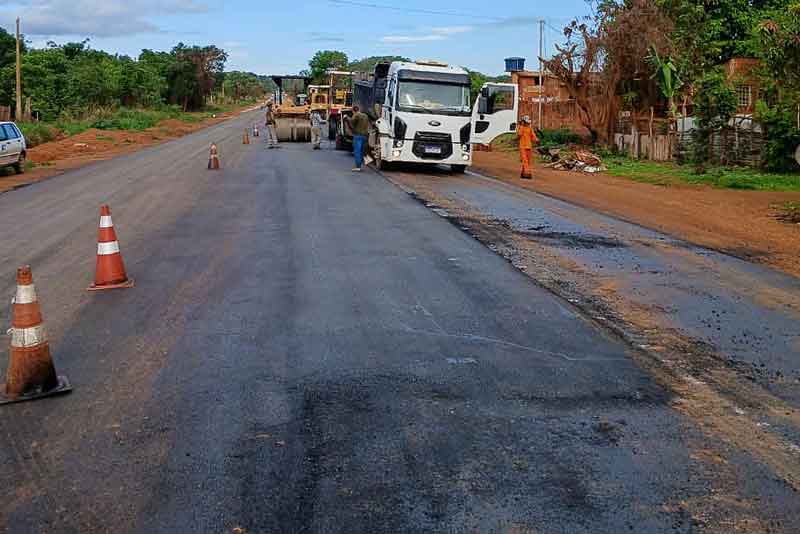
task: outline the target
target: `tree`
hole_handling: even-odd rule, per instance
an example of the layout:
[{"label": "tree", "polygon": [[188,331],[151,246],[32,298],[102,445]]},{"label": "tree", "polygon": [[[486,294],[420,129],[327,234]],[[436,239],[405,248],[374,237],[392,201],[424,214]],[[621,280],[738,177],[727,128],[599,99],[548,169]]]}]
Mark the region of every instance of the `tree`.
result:
[{"label": "tree", "polygon": [[344,52],[327,50],[326,51],[317,51],[309,62],[310,71],[310,75],[315,83],[324,83],[325,79],[325,74],[328,69],[343,69],[347,67],[348,63],[348,57]]},{"label": "tree", "polygon": [[202,109],[214,86],[216,77],[222,74],[227,57],[227,53],[213,45],[205,46],[188,46],[180,43],[171,51],[175,58],[175,63],[171,66],[168,78],[171,92],[170,101],[178,104],[186,111]]},{"label": "tree", "polygon": [[757,42],[752,31],[773,12],[787,12],[789,7],[797,0],[680,0],[657,0],[658,4],[675,23],[673,38],[677,46],[681,51],[678,68],[692,80],[700,78],[715,66],[723,63],[734,57],[756,57]]},{"label": "tree", "polygon": [[619,109],[620,101],[617,95],[625,85],[636,86],[640,97],[637,101],[642,106],[650,100],[643,98],[653,92],[640,82],[647,69],[647,59],[650,45],[668,55],[672,49],[670,35],[673,25],[652,0],[630,0],[623,2],[606,0],[597,6],[596,13],[585,21],[572,21],[564,30],[566,43],[556,46],[558,52],[550,61],[542,58],[544,66],[563,83],[576,103],[581,121],[591,133],[593,141],[606,145],[610,141],[613,122]]},{"label": "tree", "polygon": [[386,62],[390,63],[394,61],[403,61],[407,62],[411,59],[401,56],[390,55],[388,56],[371,56],[360,59],[350,63],[347,67],[347,70],[355,72],[373,72],[376,64]]},{"label": "tree", "polygon": [[692,134],[693,138],[692,159],[697,173],[705,173],[705,164],[709,159],[711,150],[710,143],[713,132],[726,126],[737,111],[737,100],[735,92],[728,82],[724,71],[720,68],[716,68],[705,75],[696,84],[693,100],[696,124]]},{"label": "tree", "polygon": [[668,56],[664,57],[660,56],[655,46],[651,45],[651,51],[648,59],[655,72],[652,78],[657,80],[659,88],[662,94],[667,101],[670,114],[673,121],[677,116],[677,106],[675,100],[683,84],[678,75],[678,70],[672,58]]}]

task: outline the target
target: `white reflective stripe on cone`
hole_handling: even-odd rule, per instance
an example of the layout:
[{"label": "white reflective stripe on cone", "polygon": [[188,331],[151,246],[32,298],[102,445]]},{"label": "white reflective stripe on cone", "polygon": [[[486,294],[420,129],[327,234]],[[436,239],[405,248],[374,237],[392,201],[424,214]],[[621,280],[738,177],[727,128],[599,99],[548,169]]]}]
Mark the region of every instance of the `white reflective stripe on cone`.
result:
[{"label": "white reflective stripe on cone", "polygon": [[99,227],[102,228],[109,228],[113,227],[112,217],[110,216],[101,216],[100,219]]},{"label": "white reflective stripe on cone", "polygon": [[97,250],[98,255],[108,255],[115,254],[120,252],[118,241],[111,242],[99,242]]},{"label": "white reflective stripe on cone", "polygon": [[27,328],[18,328],[12,327],[11,332],[11,347],[23,348],[32,347],[47,341],[47,338],[43,323],[39,325]]},{"label": "white reflective stripe on cone", "polygon": [[34,284],[28,285],[17,285],[17,289],[16,294],[14,299],[14,303],[19,304],[28,304],[36,302],[38,300],[37,297]]}]

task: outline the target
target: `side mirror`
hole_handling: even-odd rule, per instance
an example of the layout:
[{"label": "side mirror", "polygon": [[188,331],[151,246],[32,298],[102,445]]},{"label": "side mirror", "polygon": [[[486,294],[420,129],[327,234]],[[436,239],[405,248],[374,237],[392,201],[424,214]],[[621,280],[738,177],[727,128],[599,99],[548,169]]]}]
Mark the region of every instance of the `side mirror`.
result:
[{"label": "side mirror", "polygon": [[480,96],[478,100],[478,113],[481,114],[487,114],[488,112],[488,101],[486,97],[484,96]]},{"label": "side mirror", "polygon": [[482,87],[480,93],[481,96],[488,99],[489,97],[489,88],[487,87]]},{"label": "side mirror", "polygon": [[382,114],[382,105],[378,103],[374,104],[374,112],[376,117],[380,117]]}]

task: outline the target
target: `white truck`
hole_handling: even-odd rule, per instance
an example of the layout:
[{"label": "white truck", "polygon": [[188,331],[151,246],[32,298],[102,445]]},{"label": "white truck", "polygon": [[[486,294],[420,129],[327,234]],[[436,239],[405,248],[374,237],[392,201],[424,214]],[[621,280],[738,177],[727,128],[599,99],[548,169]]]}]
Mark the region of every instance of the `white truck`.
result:
[{"label": "white truck", "polygon": [[[470,105],[471,81],[467,70],[432,61],[379,63],[369,81],[355,81],[353,101],[370,117],[372,126],[368,143],[369,151],[379,169],[393,162],[408,162],[450,165],[453,172],[462,173],[472,161],[472,144],[487,144],[500,134],[516,131],[518,104],[517,86],[513,84],[488,83],[483,86],[474,106]],[[346,138],[350,137],[342,130],[341,135]]]}]

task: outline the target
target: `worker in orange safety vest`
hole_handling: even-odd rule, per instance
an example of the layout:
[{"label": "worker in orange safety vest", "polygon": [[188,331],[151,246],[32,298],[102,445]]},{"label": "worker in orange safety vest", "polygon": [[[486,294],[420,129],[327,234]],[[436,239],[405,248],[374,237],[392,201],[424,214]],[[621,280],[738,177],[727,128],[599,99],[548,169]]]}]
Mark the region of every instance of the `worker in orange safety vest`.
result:
[{"label": "worker in orange safety vest", "polygon": [[520,177],[524,179],[532,179],[532,167],[531,163],[533,146],[538,143],[538,139],[530,125],[530,117],[526,115],[522,119],[517,131],[519,142],[520,155],[522,166]]}]

